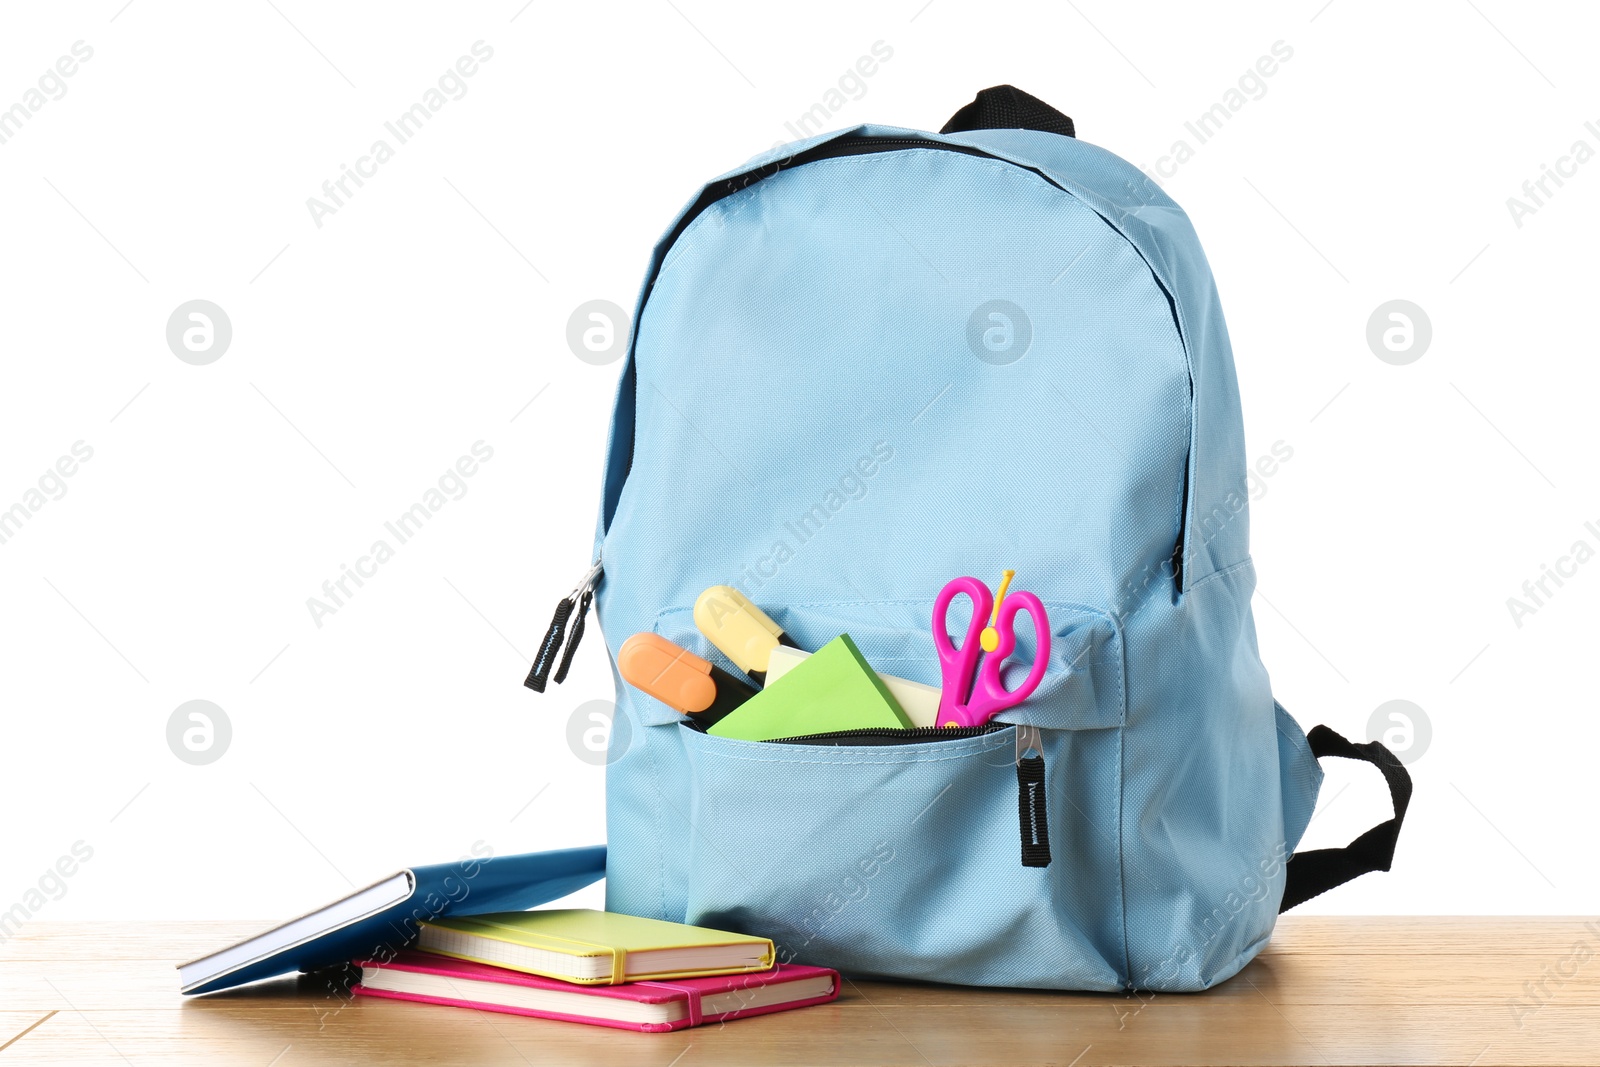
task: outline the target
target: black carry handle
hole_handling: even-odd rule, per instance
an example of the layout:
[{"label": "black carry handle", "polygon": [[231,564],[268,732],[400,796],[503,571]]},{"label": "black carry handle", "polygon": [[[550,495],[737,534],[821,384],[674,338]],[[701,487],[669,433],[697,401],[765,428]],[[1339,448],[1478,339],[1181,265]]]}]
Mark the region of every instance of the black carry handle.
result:
[{"label": "black carry handle", "polygon": [[1337,757],[1359,760],[1376,766],[1384,776],[1393,801],[1394,817],[1370,829],[1343,848],[1321,849],[1295,853],[1287,864],[1286,885],[1280,913],[1288,910],[1335,887],[1366,873],[1390,870],[1398,837],[1412,794],[1412,782],[1408,771],[1392,752],[1377,741],[1357,745],[1323,725],[1317,725],[1306,735],[1311,751],[1316,758]]},{"label": "black carry handle", "polygon": [[1075,137],[1075,127],[1072,119],[1037,98],[1010,85],[1001,85],[981,90],[973,101],[956,112],[940,131],[944,134],[985,129],[1028,129]]}]

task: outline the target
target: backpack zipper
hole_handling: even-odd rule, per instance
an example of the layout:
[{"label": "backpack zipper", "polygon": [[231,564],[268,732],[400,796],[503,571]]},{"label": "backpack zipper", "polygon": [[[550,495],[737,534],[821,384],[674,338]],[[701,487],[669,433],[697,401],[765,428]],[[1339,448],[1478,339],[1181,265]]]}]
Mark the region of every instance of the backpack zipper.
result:
[{"label": "backpack zipper", "polygon": [[915,743],[924,741],[955,740],[988,734],[1005,728],[1011,724],[991,722],[983,725],[971,727],[921,727],[899,728],[877,727],[858,728],[792,737],[771,739],[767,743],[826,745],[841,741],[848,745],[890,745]]},{"label": "backpack zipper", "polygon": [[565,681],[574,654],[584,633],[586,616],[591,605],[594,591],[603,577],[603,558],[598,555],[570,594],[558,601],[554,615],[524,684],[536,692],[544,692],[558,653],[566,637],[566,625],[576,609],[577,615],[566,649],[554,674],[554,681],[559,684]]}]

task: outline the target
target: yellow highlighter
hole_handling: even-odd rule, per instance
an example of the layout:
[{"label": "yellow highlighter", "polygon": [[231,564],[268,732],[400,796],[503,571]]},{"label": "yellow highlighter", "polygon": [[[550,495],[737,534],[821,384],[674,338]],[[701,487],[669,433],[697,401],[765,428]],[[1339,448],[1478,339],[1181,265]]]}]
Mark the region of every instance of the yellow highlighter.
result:
[{"label": "yellow highlighter", "polygon": [[716,585],[705,590],[696,601],[693,614],[696,625],[703,635],[741,670],[759,683],[765,682],[771,650],[781,645],[794,647],[794,643],[773,620],[735,589],[725,585]]}]

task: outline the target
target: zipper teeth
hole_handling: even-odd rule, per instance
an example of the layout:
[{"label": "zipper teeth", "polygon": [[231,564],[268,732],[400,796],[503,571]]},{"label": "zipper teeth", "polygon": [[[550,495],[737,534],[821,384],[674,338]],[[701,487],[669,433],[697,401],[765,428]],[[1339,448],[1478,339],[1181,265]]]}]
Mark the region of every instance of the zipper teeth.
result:
[{"label": "zipper teeth", "polygon": [[[820,146],[816,150],[815,159],[827,158],[831,155],[891,150],[901,147],[917,147],[953,151],[965,154],[988,155],[983,150],[963,145],[954,145],[936,141],[911,138],[858,138],[843,140]],[[799,153],[804,156],[810,153]],[[883,146],[893,146],[887,149]]]},{"label": "zipper teeth", "polygon": [[945,738],[957,739],[984,735],[1011,727],[1009,723],[991,723],[975,727],[914,727],[902,729],[879,727],[860,728],[816,734],[771,739],[766,743],[808,743],[823,740],[842,739],[854,737],[891,737],[896,739]]}]

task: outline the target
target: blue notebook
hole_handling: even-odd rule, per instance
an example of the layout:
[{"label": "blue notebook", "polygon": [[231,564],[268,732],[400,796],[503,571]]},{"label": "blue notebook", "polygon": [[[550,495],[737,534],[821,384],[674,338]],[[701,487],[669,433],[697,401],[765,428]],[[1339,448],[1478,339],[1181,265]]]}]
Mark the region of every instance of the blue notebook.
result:
[{"label": "blue notebook", "polygon": [[604,877],[606,858],[604,845],[498,857],[466,858],[457,862],[408,868],[333,903],[209,955],[178,965],[183,994],[207,993],[295,971],[317,970],[361,959],[384,958],[411,943],[418,934],[418,922],[446,916],[527,910],[574,892]]}]

